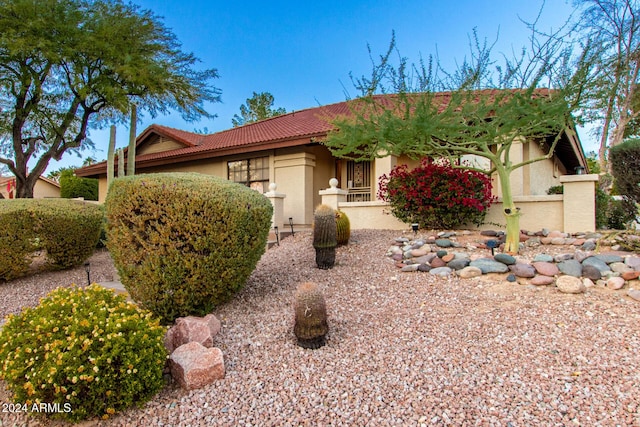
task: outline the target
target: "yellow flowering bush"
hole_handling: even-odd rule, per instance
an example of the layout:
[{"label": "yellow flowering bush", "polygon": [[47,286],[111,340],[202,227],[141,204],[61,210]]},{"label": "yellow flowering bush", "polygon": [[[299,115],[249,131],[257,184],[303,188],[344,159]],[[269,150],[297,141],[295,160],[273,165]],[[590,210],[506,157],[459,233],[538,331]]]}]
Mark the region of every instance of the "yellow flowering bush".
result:
[{"label": "yellow flowering bush", "polygon": [[53,291],[34,308],[26,308],[20,315],[9,315],[0,334],[0,377],[7,382],[15,403],[28,406],[46,404],[71,409],[47,414],[52,417],[76,421],[98,416],[105,418],[134,404],[142,405],[163,387],[163,370],[167,356],[163,341],[165,329],[148,311],[140,309],[120,295],[94,284],[86,288],[59,288]]}]

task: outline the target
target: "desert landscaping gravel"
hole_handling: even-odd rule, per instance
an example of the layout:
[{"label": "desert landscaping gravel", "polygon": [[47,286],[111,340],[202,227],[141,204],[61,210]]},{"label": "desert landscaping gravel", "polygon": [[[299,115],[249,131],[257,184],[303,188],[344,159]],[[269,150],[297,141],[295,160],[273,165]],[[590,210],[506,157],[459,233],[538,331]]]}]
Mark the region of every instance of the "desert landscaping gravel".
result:
[{"label": "desert landscaping gravel", "polygon": [[[199,390],[185,391],[171,384],[141,408],[130,409],[105,421],[91,421],[82,425],[113,426],[393,426],[640,426],[640,303],[628,297],[625,290],[613,291],[597,285],[578,295],[561,294],[554,286],[536,286],[507,282],[504,275],[485,275],[471,279],[440,277],[420,272],[402,273],[385,254],[399,231],[355,230],[349,245],[337,249],[336,266],[330,270],[316,269],[310,233],[299,233],[266,252],[245,288],[230,301],[213,312],[223,323],[215,345],[223,351],[227,377]],[[300,281],[314,281],[324,290],[329,318],[327,345],[315,351],[298,347],[293,333],[292,297]],[[83,267],[71,271],[48,273],[0,284],[0,316],[20,311],[20,307],[37,304],[39,298],[58,285],[87,282]],[[102,250],[91,259],[92,281],[110,280],[115,271],[107,253]],[[0,426],[63,425],[36,417],[1,412]],[[0,403],[10,402],[7,391],[1,386]],[[552,247],[556,251],[571,249]]]}]

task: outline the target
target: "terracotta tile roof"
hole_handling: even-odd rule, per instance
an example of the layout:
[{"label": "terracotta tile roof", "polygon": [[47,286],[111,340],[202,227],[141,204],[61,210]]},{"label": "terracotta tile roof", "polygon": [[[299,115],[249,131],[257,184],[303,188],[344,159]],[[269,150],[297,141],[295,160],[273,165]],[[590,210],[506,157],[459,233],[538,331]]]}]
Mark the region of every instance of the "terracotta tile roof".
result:
[{"label": "terracotta tile roof", "polygon": [[[156,134],[182,143],[186,147],[136,156],[136,167],[149,167],[223,156],[233,154],[253,152],[263,150],[305,145],[311,143],[313,138],[321,139],[333,128],[331,121],[340,116],[350,116],[354,101],[346,101],[338,103],[296,111],[242,126],[207,135],[190,132],[154,124],[145,129],[137,138],[137,145],[144,144],[148,137]],[[106,174],[106,161],[75,170],[77,176],[93,177]],[[375,95],[376,100],[382,105],[393,106],[392,99],[397,95]],[[450,93],[442,92],[435,95],[438,103],[445,107],[450,99]],[[495,90],[478,91],[478,96],[494,96]],[[548,91],[540,90],[538,94],[546,95]]]},{"label": "terracotta tile roof", "polygon": [[[207,135],[197,134],[159,125],[152,125],[143,131],[137,138],[137,145],[143,144],[148,137],[153,134],[161,135],[185,144],[186,147],[165,151],[136,156],[136,165],[141,167],[192,160],[196,158],[216,157],[241,152],[248,152],[279,147],[303,145],[310,143],[312,137],[322,137],[333,128],[330,121],[338,116],[349,115],[349,107],[347,102],[339,103],[296,111],[242,126]],[[93,176],[106,173],[106,162],[101,162],[75,170],[78,176]]]}]

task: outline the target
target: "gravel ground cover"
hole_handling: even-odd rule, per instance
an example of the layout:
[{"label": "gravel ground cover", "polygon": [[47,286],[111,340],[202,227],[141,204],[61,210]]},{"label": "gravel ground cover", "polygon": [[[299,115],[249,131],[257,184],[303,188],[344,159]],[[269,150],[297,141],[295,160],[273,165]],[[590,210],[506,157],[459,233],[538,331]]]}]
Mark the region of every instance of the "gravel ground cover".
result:
[{"label": "gravel ground cover", "polygon": [[[627,297],[625,291],[613,291],[597,286],[580,295],[561,294],[554,287],[537,287],[506,282],[503,275],[486,275],[472,279],[438,277],[425,273],[401,273],[384,254],[399,231],[355,230],[350,245],[337,249],[336,266],[330,270],[316,269],[310,233],[299,233],[266,252],[245,288],[233,300],[213,312],[223,323],[215,345],[225,354],[226,378],[202,389],[186,392],[171,384],[142,408],[128,410],[107,421],[91,421],[83,425],[114,426],[307,426],[327,425],[370,426],[440,425],[473,426],[640,426],[640,303]],[[314,281],[324,290],[329,316],[327,345],[317,350],[298,348],[293,333],[292,297],[299,281]],[[39,298],[58,285],[87,282],[83,267],[72,271],[42,274],[0,285],[0,315],[16,312],[24,305],[36,305]],[[99,252],[91,259],[92,281],[109,280],[115,271],[106,252]],[[0,426],[61,425],[40,418],[2,412]],[[9,402],[5,388],[0,386],[0,403]],[[553,247],[554,252],[570,249]]]}]

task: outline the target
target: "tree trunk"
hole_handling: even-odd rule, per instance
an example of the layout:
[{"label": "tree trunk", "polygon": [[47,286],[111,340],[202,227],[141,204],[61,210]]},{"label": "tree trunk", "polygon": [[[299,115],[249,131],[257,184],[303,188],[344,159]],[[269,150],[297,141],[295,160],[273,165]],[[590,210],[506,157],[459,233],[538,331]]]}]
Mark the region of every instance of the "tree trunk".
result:
[{"label": "tree trunk", "polygon": [[131,176],[135,174],[135,167],[136,145],[136,134],[137,112],[137,108],[134,103],[132,106],[130,121],[130,130],[128,150],[127,157],[127,168],[126,175]]},{"label": "tree trunk", "polygon": [[499,167],[497,171],[499,178],[502,192],[503,210],[506,221],[506,237],[504,249],[504,252],[510,254],[516,254],[519,252],[520,234],[519,220],[520,216],[519,209],[514,205],[510,180],[510,171],[511,170]]}]

